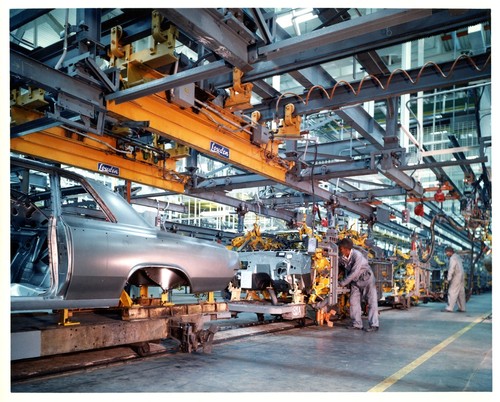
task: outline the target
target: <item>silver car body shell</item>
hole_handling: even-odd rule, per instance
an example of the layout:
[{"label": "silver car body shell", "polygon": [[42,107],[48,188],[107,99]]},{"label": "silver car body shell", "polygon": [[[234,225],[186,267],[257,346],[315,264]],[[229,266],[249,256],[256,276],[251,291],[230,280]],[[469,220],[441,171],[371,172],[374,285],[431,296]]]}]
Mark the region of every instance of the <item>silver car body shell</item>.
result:
[{"label": "silver car body shell", "polygon": [[[57,207],[53,209],[47,226],[51,276],[51,287],[41,292],[36,288],[30,296],[24,296],[29,286],[11,283],[11,310],[26,310],[117,306],[122,291],[127,283],[133,284],[159,285],[165,290],[182,285],[189,286],[191,293],[224,290],[239,268],[238,254],[217,243],[162,231],[146,222],[123,198],[99,182],[47,165],[17,159],[18,165],[78,180],[95,199],[109,218],[105,220],[96,220],[74,215],[61,214]],[[55,180],[53,186],[58,186]],[[58,192],[53,187],[52,192]]]}]

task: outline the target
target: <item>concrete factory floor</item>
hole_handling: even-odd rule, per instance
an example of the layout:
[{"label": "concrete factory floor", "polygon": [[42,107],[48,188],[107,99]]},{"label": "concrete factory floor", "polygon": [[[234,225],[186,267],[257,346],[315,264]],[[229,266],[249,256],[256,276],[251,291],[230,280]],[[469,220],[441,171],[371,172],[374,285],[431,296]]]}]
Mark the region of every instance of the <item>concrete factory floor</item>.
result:
[{"label": "concrete factory floor", "polygon": [[[371,333],[346,329],[347,321],[336,322],[333,327],[312,325],[287,331],[238,339],[214,345],[211,354],[197,352],[189,354],[179,353],[160,356],[48,379],[29,381],[11,385],[12,400],[28,393],[119,393],[158,392],[175,393],[278,392],[282,393],[303,392],[457,392],[460,401],[468,393],[482,401],[491,399],[480,392],[493,394],[492,351],[492,294],[472,295],[467,305],[467,313],[452,313],[440,312],[445,303],[431,302],[412,307],[408,310],[388,309],[380,313],[380,331]],[[427,399],[431,394],[422,394]],[[135,394],[134,400],[142,397]]]}]

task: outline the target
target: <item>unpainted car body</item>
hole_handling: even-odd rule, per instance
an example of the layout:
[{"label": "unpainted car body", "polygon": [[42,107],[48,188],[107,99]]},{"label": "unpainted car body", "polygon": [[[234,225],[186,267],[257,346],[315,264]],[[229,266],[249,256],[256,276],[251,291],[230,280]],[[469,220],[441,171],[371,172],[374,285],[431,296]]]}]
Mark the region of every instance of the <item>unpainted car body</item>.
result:
[{"label": "unpainted car body", "polygon": [[238,254],[217,243],[162,231],[146,222],[123,198],[100,182],[45,164],[20,158],[11,158],[11,311],[28,310],[117,306],[122,291],[126,285],[138,285],[160,286],[164,291],[180,286],[189,286],[191,293],[224,290],[239,268]]}]

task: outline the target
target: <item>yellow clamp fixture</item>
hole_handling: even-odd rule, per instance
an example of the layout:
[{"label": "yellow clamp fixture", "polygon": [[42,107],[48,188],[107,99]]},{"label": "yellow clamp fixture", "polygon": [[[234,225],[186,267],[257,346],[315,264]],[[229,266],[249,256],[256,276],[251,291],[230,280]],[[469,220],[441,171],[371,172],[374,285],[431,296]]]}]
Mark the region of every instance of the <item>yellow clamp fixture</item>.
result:
[{"label": "yellow clamp fixture", "polygon": [[285,113],[284,117],[281,121],[280,127],[278,129],[278,137],[287,137],[287,139],[296,138],[301,138],[300,134],[301,118],[300,116],[293,116],[293,112],[295,111],[295,106],[292,104],[287,104],[285,107]]},{"label": "yellow clamp fixture", "polygon": [[252,106],[250,103],[253,85],[252,83],[241,83],[241,79],[243,75],[243,72],[234,66],[233,71],[233,87],[229,88],[229,96],[226,100],[224,106],[225,108],[233,110],[242,110],[251,108]]}]

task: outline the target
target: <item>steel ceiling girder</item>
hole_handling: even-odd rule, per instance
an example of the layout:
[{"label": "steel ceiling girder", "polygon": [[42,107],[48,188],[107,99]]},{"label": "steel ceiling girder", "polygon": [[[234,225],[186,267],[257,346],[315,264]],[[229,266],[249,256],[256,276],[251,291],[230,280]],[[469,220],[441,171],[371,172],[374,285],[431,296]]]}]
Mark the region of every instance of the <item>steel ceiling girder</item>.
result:
[{"label": "steel ceiling girder", "polygon": [[420,182],[419,182],[412,177],[407,175],[406,173],[393,166],[387,168],[383,168],[379,167],[379,171],[385,176],[407,191],[409,194],[413,194],[417,197],[423,197],[424,189]]},{"label": "steel ceiling girder", "polygon": [[[463,164],[469,165],[479,163],[484,163],[488,161],[488,158],[484,154],[480,152],[480,156],[474,159],[468,159],[460,160],[439,162],[432,156],[427,156],[423,157],[423,163],[417,165],[405,166],[400,169],[405,170],[430,169],[435,175],[435,176],[444,182],[450,183],[453,187],[455,192],[461,197],[464,197],[460,187],[447,175],[443,168],[453,166],[460,166]],[[422,146],[423,150],[427,152],[427,147]]]},{"label": "steel ceiling girder", "polygon": [[112,93],[106,96],[106,100],[113,101],[118,104],[157,93],[161,92],[195,82],[200,81],[213,76],[231,71],[231,67],[223,60],[219,60],[208,64],[179,72],[173,75],[169,75],[137,86]]},{"label": "steel ceiling girder", "polygon": [[373,216],[374,208],[367,204],[359,203],[355,203],[342,196],[335,195],[319,186],[316,179],[312,181],[310,180],[299,180],[294,176],[290,174],[287,174],[287,186],[293,189],[310,194],[324,201],[331,202],[334,198],[338,203],[338,207],[343,208],[358,215],[363,218],[370,218]]},{"label": "steel ceiling girder", "polygon": [[[244,82],[248,82],[301,69],[327,61],[358,54],[361,52],[387,46],[422,37],[422,32],[428,35],[444,32],[448,32],[463,26],[471,25],[488,20],[490,16],[489,10],[460,10],[450,14],[450,10],[433,10],[432,15],[424,19],[400,25],[391,31],[391,35],[384,34],[384,29],[352,37],[348,40],[336,44],[334,48],[330,46],[308,49],[286,60],[272,61],[265,66],[265,62],[259,61],[252,64],[253,71],[248,71],[244,78]],[[125,42],[138,39],[150,32],[150,22],[142,15],[135,21],[135,12],[127,18],[117,17],[103,23],[101,42],[105,44],[109,42],[108,24],[112,21],[123,24],[126,33]],[[49,65],[54,64],[62,50],[62,43],[57,43],[49,47],[52,48],[50,63],[44,54],[49,48],[31,51],[34,58],[45,61]],[[222,74],[221,76],[213,77],[210,83],[215,87],[228,87],[232,85],[232,74]],[[230,36],[220,40],[224,47],[223,41],[240,44],[239,58],[248,58],[243,54],[246,50],[246,41],[237,36],[236,42],[228,39],[235,35],[234,31]],[[217,23],[222,17],[218,11],[208,9],[207,13],[212,13],[212,23],[215,27],[214,32],[220,31],[225,32],[224,22],[218,27]],[[231,63],[232,55],[226,53],[227,61]],[[192,12],[204,12],[204,9],[193,9]],[[164,9],[172,12],[183,9]],[[352,20],[360,22],[362,17]],[[343,22],[330,27],[340,26]],[[276,41],[280,43],[290,39]],[[123,11],[127,15],[127,8]],[[230,32],[232,28],[227,28]],[[188,25],[189,21],[184,22]]]},{"label": "steel ceiling girder", "polygon": [[365,202],[374,200],[375,198],[382,197],[386,197],[401,196],[406,194],[406,190],[401,187],[393,187],[389,188],[378,188],[366,190],[346,191],[339,193],[343,196],[353,201],[356,200],[361,200]]},{"label": "steel ceiling girder", "polygon": [[317,14],[318,19],[323,23],[314,30],[320,29],[326,26],[328,26],[351,19],[349,12],[350,8],[315,8],[314,10]]},{"label": "steel ceiling girder", "polygon": [[[333,159],[337,156],[341,157],[368,156],[372,153],[378,151],[380,148],[361,139],[355,140],[348,139],[346,140],[341,140],[333,142],[315,144],[314,146],[308,146],[307,148],[307,152],[303,158],[308,162],[312,162],[317,154],[317,160]],[[303,154],[306,150],[306,146],[301,146],[296,149],[299,154]]]},{"label": "steel ceiling girder", "polygon": [[[435,173],[436,177],[441,177],[445,181],[452,183],[454,182],[449,179],[442,169],[444,167],[460,166],[464,164],[470,165],[475,164],[483,163],[488,161],[488,157],[484,156],[472,159],[458,160],[437,162],[434,158],[429,157],[425,157],[423,163],[418,164],[414,165],[408,165],[400,167],[399,166],[399,170],[415,170],[426,169],[437,170],[433,173]],[[462,196],[461,192],[456,188],[460,196]]]},{"label": "steel ceiling girder", "polygon": [[220,189],[226,191],[230,191],[234,189],[250,188],[257,187],[262,187],[277,184],[273,181],[256,174],[242,174],[238,175],[202,179],[197,186],[190,189],[190,193],[204,192],[210,190],[216,190]]},{"label": "steel ceiling girder", "polygon": [[340,178],[376,174],[378,170],[371,168],[372,158],[369,157],[364,159],[341,162],[325,163],[310,167],[307,168],[301,171],[300,176],[301,180],[306,180],[311,177],[311,168],[313,173],[312,174],[315,180],[329,180],[335,178]]},{"label": "steel ceiling girder", "polygon": [[[332,45],[307,48],[303,45],[290,43],[290,47],[295,46],[295,53],[290,56],[274,60],[261,60],[255,57],[252,63],[253,69],[245,74],[243,81],[249,82],[270,77],[276,75],[280,75],[312,66],[352,56],[362,53],[397,44],[455,30],[465,26],[469,26],[490,20],[490,11],[482,9],[463,10],[459,13],[450,14],[450,10],[433,10],[432,15],[418,20],[399,25],[388,30],[381,29],[368,33],[363,33]],[[231,75],[215,77],[209,83],[215,87],[228,87],[232,85],[232,79]],[[312,34],[318,34],[315,30]],[[277,44],[283,42],[278,40]]]},{"label": "steel ceiling girder", "polygon": [[264,99],[268,99],[275,98],[279,97],[282,94],[271,85],[262,80],[259,80],[254,82],[252,91]]},{"label": "steel ceiling girder", "polygon": [[[329,126],[337,120],[337,116],[331,113],[322,117],[318,116],[317,117],[311,116],[303,120],[304,131],[309,132],[318,130],[319,134],[321,134],[322,130],[325,126]],[[333,129],[335,134],[339,134],[337,129]]]},{"label": "steel ceiling girder", "polygon": [[[218,178],[208,179],[200,183],[198,186],[189,188],[189,193],[194,196],[205,193],[212,192],[223,194],[222,191],[228,191],[236,189],[259,187],[270,186],[276,184],[275,182],[265,179],[258,175],[250,174],[245,175],[227,176]],[[344,199],[355,202],[358,199],[372,200],[376,197],[404,195],[406,191],[399,187],[391,188],[379,188],[368,190],[354,190],[341,192],[336,194]],[[273,206],[290,203],[298,200],[312,202],[312,196],[304,194],[299,197],[295,197],[292,201],[291,197],[283,197],[261,200],[264,204]],[[367,171],[363,169],[356,174],[364,173],[371,174],[376,173],[376,171]],[[319,174],[313,179],[327,179],[323,175]]]},{"label": "steel ceiling girder", "polygon": [[[303,69],[289,72],[289,75],[305,88],[310,87],[314,85],[333,86],[336,82],[324,68],[319,65],[308,67]],[[274,93],[275,98],[281,97],[281,93],[268,84],[263,80],[253,80],[254,88],[252,90],[264,99],[269,99],[266,93],[262,93],[264,89],[269,87],[268,93]],[[275,23],[274,26],[276,31],[275,36],[279,41],[287,39],[291,37],[285,30]]]},{"label": "steel ceiling girder", "polygon": [[[209,179],[201,183],[196,187],[186,188],[186,194],[207,200],[221,203],[237,207],[230,197],[225,196],[222,191],[245,188],[259,187],[276,184],[276,180],[271,180],[256,174],[248,174]],[[330,201],[334,195],[328,191],[321,188],[318,184],[317,180],[327,179],[326,175],[314,175],[314,184],[305,178],[299,179],[291,174],[287,174],[284,185],[289,188],[297,191],[316,196],[313,198],[325,201]],[[341,194],[334,197],[339,201],[339,208],[344,208],[349,211],[358,214],[364,218],[370,218],[373,212],[372,207],[367,204],[357,203],[351,201],[346,197]],[[366,169],[366,164],[371,162],[362,161],[363,167],[359,169],[358,175],[365,174],[376,173],[376,170],[370,171]],[[346,173],[352,168],[353,164],[346,164]],[[264,210],[252,211],[263,215]],[[337,178],[338,172],[331,172]],[[281,218],[276,215],[268,215],[278,218]]]},{"label": "steel ceiling girder", "polygon": [[305,88],[309,88],[315,85],[320,85],[324,87],[329,87],[334,86],[336,82],[324,68],[318,65],[294,71],[289,72],[289,75],[297,81],[301,85]]},{"label": "steel ceiling girder", "polygon": [[[379,150],[383,150],[390,141],[384,141],[387,137],[387,132],[377,123],[373,117],[368,114],[361,106],[356,106],[352,107],[348,107],[336,110],[336,114],[343,119],[376,148]],[[394,167],[387,169],[379,169],[380,173],[387,177],[408,191],[421,196],[423,189],[420,183],[416,183],[414,179],[410,177],[405,173]],[[392,146],[398,146],[395,142]]]},{"label": "steel ceiling girder", "polygon": [[10,14],[9,21],[10,25],[9,28],[10,32],[11,32],[25,25],[46,14],[53,10],[49,8],[45,9],[26,9],[10,10]]},{"label": "steel ceiling girder", "polygon": [[270,61],[298,54],[313,48],[329,46],[351,39],[360,35],[374,32],[428,17],[432,14],[432,10],[428,9],[386,9],[357,18],[345,21],[311,32],[295,37],[279,41],[269,45],[259,47],[257,51],[258,58]]},{"label": "steel ceiling girder", "polygon": [[[10,129],[10,136],[11,140],[15,138],[21,137],[25,135],[33,133],[61,125],[61,122],[49,117],[40,117],[30,121],[12,126]],[[67,119],[78,118],[74,113],[66,112],[60,112],[61,116]]]},{"label": "steel ceiling girder", "polygon": [[222,192],[217,191],[195,192],[191,194],[191,190],[186,188],[185,195],[190,195],[204,200],[218,203],[233,207],[237,209],[243,207],[246,211],[283,220],[288,222],[295,218],[295,212],[284,210],[276,210],[268,207],[268,206],[251,201],[246,201],[227,196]]},{"label": "steel ceiling girder", "polygon": [[345,181],[347,180],[336,180],[335,183],[335,192],[337,189],[341,189],[344,193],[357,191],[360,189]]},{"label": "steel ceiling girder", "polygon": [[354,56],[360,65],[361,64],[367,73],[372,74],[381,74],[386,75],[390,74],[390,71],[384,62],[381,58],[376,51],[368,51],[370,52],[359,53]]},{"label": "steel ceiling girder", "polygon": [[[333,86],[336,82],[326,70],[321,65],[316,65],[298,70],[289,71],[289,75],[305,88],[311,87],[314,85]],[[276,40],[280,41],[292,38],[291,37],[286,30],[282,28],[277,24],[275,24],[276,32]],[[263,80],[254,80],[254,88],[257,82],[263,82]],[[279,92],[277,96],[281,95]]]},{"label": "steel ceiling girder", "polygon": [[[11,137],[19,137],[45,128],[52,127],[65,123],[83,129],[101,134],[104,122],[105,110],[103,95],[103,88],[89,84],[53,68],[49,67],[18,52],[10,50],[10,65],[11,85],[15,88],[16,84],[22,87],[42,88],[47,91],[46,95],[54,100],[54,111],[46,112],[46,116],[11,128]],[[96,129],[90,127],[90,118],[97,119]],[[77,123],[80,119],[85,123]]]},{"label": "steel ceiling girder", "polygon": [[227,62],[245,72],[252,69],[248,59],[248,46],[255,43],[256,39],[252,33],[230,13],[224,16],[217,9],[175,8],[169,8],[167,9],[158,9],[159,12],[181,30],[192,37],[195,41],[214,52],[227,61]]},{"label": "steel ceiling girder", "polygon": [[352,107],[346,107],[335,110],[336,115],[343,119],[346,123],[352,127],[368,141],[378,149],[382,149],[385,143],[383,138],[386,136],[386,132],[365,109],[360,106],[356,106]]},{"label": "steel ceiling girder", "polygon": [[253,17],[253,19],[259,30],[261,34],[263,40],[266,45],[272,42],[274,38],[274,33],[273,35],[272,27],[269,26],[268,22],[265,17],[262,13],[261,9],[257,8],[251,8],[250,11]]},{"label": "steel ceiling girder", "polygon": [[[455,135],[449,133],[448,137],[452,147],[460,147],[460,144],[457,139]],[[463,164],[461,163],[459,166],[465,174],[469,174],[474,175],[474,173],[471,168],[469,164]],[[453,155],[457,161],[461,161],[461,162],[465,161],[467,159],[464,153],[465,152],[454,152]]]},{"label": "steel ceiling girder", "polygon": [[[120,44],[125,45],[141,39],[151,34],[151,12],[144,14],[142,9],[134,9],[133,14],[124,9],[124,14],[118,17],[112,18],[102,23],[101,30],[101,35],[99,42],[105,45],[109,45],[111,40],[111,28],[119,25],[122,27],[123,33]],[[57,62],[60,58],[64,48],[63,39],[46,47],[33,49],[29,54],[29,56],[49,66],[55,66]],[[76,35],[71,35],[68,39],[68,46],[66,59],[72,59],[80,54],[76,40]]]},{"label": "steel ceiling girder", "polygon": [[303,193],[298,196],[283,196],[263,199],[259,200],[265,205],[270,206],[274,208],[278,207],[283,208],[293,205],[302,207],[303,206],[313,202],[313,197],[309,195]]},{"label": "steel ceiling girder", "polygon": [[45,65],[18,52],[10,50],[10,74],[18,80],[23,82],[27,85],[44,89],[55,94],[62,92],[89,105],[91,104],[103,108],[102,89],[97,87],[92,86],[87,83],[71,77],[60,71]]},{"label": "steel ceiling girder", "polygon": [[344,180],[338,180],[331,184],[337,188],[343,191],[338,193],[352,201],[356,200],[364,202],[375,202],[377,197],[388,197],[405,195],[406,191],[400,187],[393,187],[390,185],[380,183],[365,181],[364,183],[372,186],[376,186],[369,189],[362,190],[352,185]]},{"label": "steel ceiling girder", "polygon": [[[333,96],[329,98],[325,97],[323,92],[315,91],[310,94],[307,105],[296,97],[284,98],[280,100],[282,104],[291,103],[295,106],[295,114],[302,115],[316,113],[323,110],[334,110],[344,106],[357,104],[369,101],[377,101],[406,94],[465,84],[472,81],[491,79],[491,61],[489,53],[468,58],[463,58],[456,63],[453,72],[444,78],[431,66],[406,71],[415,80],[419,76],[418,82],[413,83],[408,80],[407,76],[401,73],[393,75],[389,86],[382,88],[376,81],[368,79],[364,81],[361,88],[357,93],[353,93],[347,86],[338,86]],[[276,100],[269,102],[264,102],[253,107],[252,111],[256,110],[260,112],[262,120],[272,120],[277,114],[280,118],[283,111],[276,107]],[[439,68],[447,75],[456,61],[439,64]],[[350,83],[355,90],[360,87],[360,81]],[[383,76],[380,80],[383,84],[387,82],[388,77],[384,80]],[[307,91],[300,96],[305,99],[307,95]],[[472,65],[471,61],[478,67],[479,71]],[[331,92],[331,88],[326,88],[327,92]]]},{"label": "steel ceiling girder", "polygon": [[[120,10],[121,14],[103,21],[101,30],[102,32],[101,42],[108,45],[111,41],[111,32],[114,27],[119,26],[122,28],[123,33],[120,42],[123,45],[127,45],[151,35],[151,20],[154,9],[130,8],[121,8]],[[183,39],[181,33],[178,38],[182,41]]]}]

